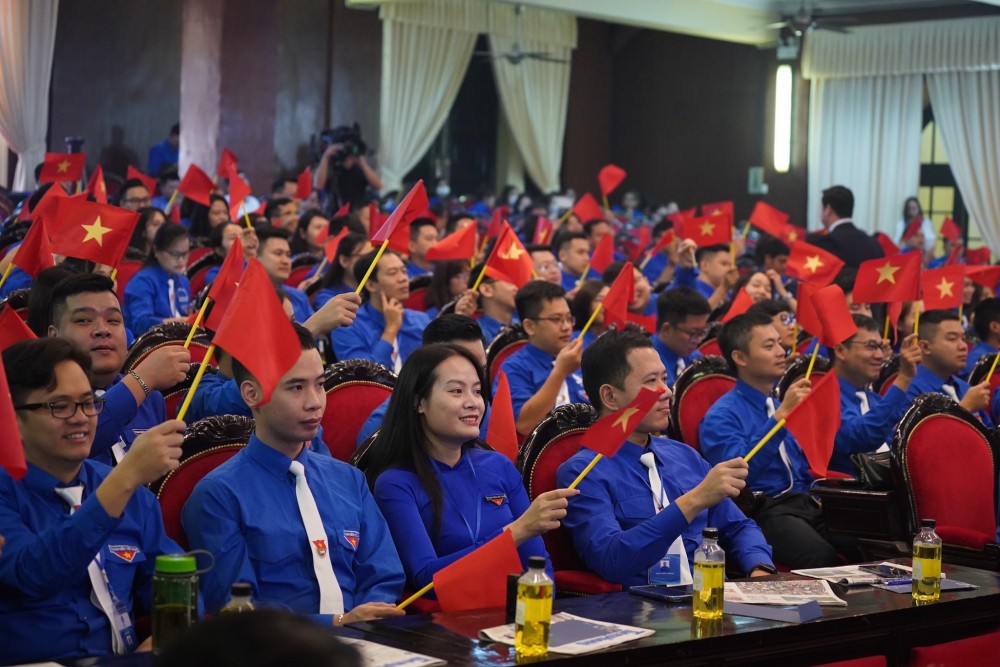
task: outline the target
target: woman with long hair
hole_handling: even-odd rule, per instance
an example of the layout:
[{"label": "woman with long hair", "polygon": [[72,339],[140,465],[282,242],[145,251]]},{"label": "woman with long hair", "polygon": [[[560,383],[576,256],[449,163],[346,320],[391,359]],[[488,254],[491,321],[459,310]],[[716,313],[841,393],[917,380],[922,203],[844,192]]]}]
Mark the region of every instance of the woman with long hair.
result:
[{"label": "woman with long hair", "polygon": [[185,271],[190,250],[190,242],[185,227],[175,224],[165,224],[160,226],[154,237],[152,248],[144,266],[130,279],[125,288],[123,309],[127,327],[137,336],[161,322],[186,321],[190,305],[190,285]]},{"label": "woman with long hair", "polygon": [[206,207],[196,202],[192,202],[190,232],[191,237],[197,239],[205,239],[209,238],[214,228],[230,220],[228,201],[223,197],[216,194],[210,194],[210,205]]},{"label": "woman with long hair", "polygon": [[158,208],[152,207],[143,207],[137,211],[140,216],[135,227],[126,252],[143,260],[149,256],[154,236],[161,225],[167,221],[164,212]]},{"label": "woman with long hair", "polygon": [[320,287],[313,300],[314,309],[319,310],[328,301],[336,295],[352,291],[358,287],[354,277],[353,269],[359,258],[369,251],[371,247],[367,236],[353,232],[346,235],[339,243],[336,255],[325,271],[320,281]]},{"label": "woman with long hair", "polygon": [[436,261],[427,291],[425,303],[425,312],[432,317],[436,316],[442,307],[463,295],[468,288],[470,273],[469,262],[462,260]]}]

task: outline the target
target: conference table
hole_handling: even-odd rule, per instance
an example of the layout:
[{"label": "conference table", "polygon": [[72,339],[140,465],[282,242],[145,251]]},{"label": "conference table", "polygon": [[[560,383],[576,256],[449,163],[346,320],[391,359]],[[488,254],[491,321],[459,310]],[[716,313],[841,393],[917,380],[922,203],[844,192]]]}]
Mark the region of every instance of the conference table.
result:
[{"label": "conference table", "polygon": [[[845,588],[834,585],[835,592],[849,603],[846,607],[822,607],[822,617],[806,623],[794,624],[726,614],[717,622],[696,621],[692,616],[690,604],[671,604],[623,593],[555,600],[554,610],[598,620],[655,629],[651,636],[597,652],[576,656],[552,654],[530,663],[609,667],[616,665],[779,665],[786,667],[817,664],[872,655],[886,655],[889,666],[905,664],[911,647],[938,644],[1000,629],[1000,573],[945,564],[946,577],[978,586],[975,590],[945,591],[937,603],[917,606],[909,595],[866,587]],[[478,630],[504,624],[504,609],[489,609],[463,612],[425,614],[354,624],[340,631],[345,635],[444,659],[449,665],[482,667],[524,664],[516,661],[513,647],[478,640]],[[71,662],[67,664],[118,667],[141,667],[151,664],[149,654]]]}]

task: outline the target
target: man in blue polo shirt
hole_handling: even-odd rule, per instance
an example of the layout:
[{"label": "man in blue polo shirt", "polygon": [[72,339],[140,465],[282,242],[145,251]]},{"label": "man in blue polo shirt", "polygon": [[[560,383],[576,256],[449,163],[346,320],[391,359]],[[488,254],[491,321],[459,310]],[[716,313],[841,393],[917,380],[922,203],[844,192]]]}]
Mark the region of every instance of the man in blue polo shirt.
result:
[{"label": "man in blue polo shirt", "polygon": [[[583,375],[588,394],[594,396],[601,417],[627,406],[643,387],[664,392],[614,457],[602,461],[579,484],[580,495],[571,499],[563,522],[586,566],[605,579],[628,586],[653,583],[674,584],[691,583],[694,551],[700,544],[702,529],[709,526],[717,528],[728,559],[750,577],[776,573],[770,549],[757,525],[743,514],[732,501],[745,485],[748,467],[740,457],[709,467],[696,451],[684,444],[654,435],[664,431],[668,425],[670,392],[666,382],[666,371],[648,337],[634,331],[609,331],[598,338],[583,354]],[[560,487],[568,486],[593,459],[593,452],[584,448],[558,468],[557,481]]]},{"label": "man in blue polo shirt", "polygon": [[180,547],[165,535],[159,503],[144,486],[178,466],[185,423],[174,420],[158,425],[136,439],[127,457],[114,469],[88,459],[102,403],[94,394],[87,376],[91,356],[63,338],[46,338],[14,344],[2,356],[27,465],[26,475],[18,482],[0,468],[0,533],[7,539],[0,563],[0,660],[6,664],[62,660],[126,653],[149,648],[149,641],[140,646],[133,626],[137,614],[151,610],[151,582],[156,555],[181,552]]},{"label": "man in blue polo shirt", "polygon": [[706,299],[691,287],[675,287],[661,293],[656,302],[657,312],[657,333],[652,339],[653,345],[659,355],[667,373],[667,385],[673,387],[679,374],[695,359],[701,356],[698,347],[707,335],[708,319],[711,309]]},{"label": "man in blue polo shirt", "polygon": [[597,272],[587,269],[590,259],[590,247],[587,235],[582,232],[566,232],[556,235],[554,245],[562,274],[562,286],[567,293],[575,290],[585,269],[588,270],[588,277],[598,278]]},{"label": "man in blue polo shirt", "polygon": [[[397,373],[410,353],[421,345],[422,330],[430,323],[430,317],[425,313],[405,308],[401,304],[409,297],[409,280],[404,262],[399,255],[391,251],[386,251],[379,260],[365,285],[364,301],[352,326],[338,328],[332,335],[334,350],[339,360],[358,358],[374,361]],[[375,261],[378,251],[372,251],[359,258],[354,268],[355,279],[360,284],[369,268]]]},{"label": "man in blue polo shirt", "polygon": [[408,277],[412,279],[420,275],[432,275],[434,268],[434,263],[426,259],[426,253],[438,240],[438,230],[434,218],[421,217],[412,221],[409,228],[409,254],[406,269]]}]

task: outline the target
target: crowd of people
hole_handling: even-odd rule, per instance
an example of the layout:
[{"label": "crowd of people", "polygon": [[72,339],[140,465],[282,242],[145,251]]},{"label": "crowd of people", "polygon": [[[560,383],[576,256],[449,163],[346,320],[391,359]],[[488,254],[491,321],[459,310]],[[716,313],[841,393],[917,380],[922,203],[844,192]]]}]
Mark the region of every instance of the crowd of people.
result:
[{"label": "crowd of people", "polygon": [[[787,271],[790,243],[727,221],[733,241],[702,246],[681,234],[684,213],[643,210],[630,192],[624,206],[586,220],[571,212],[555,221],[547,240],[536,243],[549,203],[516,198],[472,203],[437,197],[409,223],[409,250],[378,253],[369,240],[381,222],[377,172],[353,154],[335,166],[337,147],[326,149],[306,194],[295,178],[280,178],[252,210],[249,196],[234,217],[224,178],[206,203],[171,196],[180,184],[168,145],[157,146],[157,192],[139,179],[126,180],[111,201],[139,214],[126,259],[142,266],[116,284],[109,268],[69,257],[33,276],[15,268],[0,292],[28,289],[27,324],[37,338],[8,345],[2,357],[28,469],[21,480],[0,471],[0,636],[20,638],[0,647],[3,664],[121,653],[148,646],[135,631],[135,618],[148,612],[155,556],[182,551],[165,529],[157,499],[145,487],[179,466],[186,428],[196,420],[229,413],[253,418],[254,432],[245,448],[200,480],[182,511],[187,544],[213,553],[215,564],[200,580],[204,612],[215,613],[227,602],[233,582],[249,582],[255,599],[334,625],[401,615],[402,591],[422,589],[436,572],[508,530],[523,562],[547,554],[543,535],[564,528],[585,567],[616,584],[691,583],[693,554],[707,525],[718,529],[732,569],[748,577],[859,560],[855,541],[828,531],[810,489],[815,479],[794,436],[782,428],[749,464],[742,457],[812,390],[808,378],[793,382],[779,402],[772,391],[793,358],[811,350],[795,321],[799,282]],[[1000,348],[1000,300],[968,278],[961,309],[921,311],[915,328],[913,304],[904,304],[890,328],[886,307],[852,300],[857,267],[885,250],[852,222],[852,192],[838,185],[824,191],[820,231],[807,239],[845,263],[834,281],[844,292],[858,332],[833,347],[821,347],[839,381],[841,423],[829,468],[852,474],[850,455],[882,448],[917,394],[942,392],[988,424],[1000,417],[988,385],[965,382],[976,358]],[[260,262],[294,327],[300,352],[269,397],[245,363],[223,349],[194,394],[185,422],[168,418],[163,393],[186,379],[193,359],[180,345],[157,348],[130,370],[122,369],[132,341],[154,327],[177,322],[190,325],[221,264],[238,239],[245,262]],[[527,343],[502,361],[518,435],[524,439],[559,405],[589,403],[600,417],[622,410],[646,388],[661,392],[654,407],[626,434],[619,454],[602,462],[572,491],[568,487],[593,457],[583,449],[558,467],[558,487],[531,499],[513,462],[484,441],[498,384],[488,373],[486,347],[516,327]],[[398,375],[391,398],[370,415],[355,440],[370,444],[363,471],[332,457],[323,440],[324,372],[328,363],[367,358]],[[672,386],[713,339],[737,383],[712,406],[699,427],[700,450],[666,437]],[[521,234],[535,277],[520,285],[484,270],[496,239],[484,234],[495,208]],[[937,261],[934,229],[911,200],[896,241],[927,264]],[[627,326],[607,325],[600,306],[629,259],[635,263]],[[466,260],[428,261],[427,254],[441,238],[477,225],[475,250]],[[870,390],[885,360],[897,353],[900,372],[883,395]],[[26,198],[4,229],[15,229],[46,194],[47,184]],[[615,261],[598,271],[590,262],[606,234],[615,240]],[[752,520],[733,501],[748,488],[764,494]],[[7,247],[0,271],[17,255],[16,243]],[[426,300],[410,287],[425,278]],[[744,293],[750,305],[730,314]]]}]

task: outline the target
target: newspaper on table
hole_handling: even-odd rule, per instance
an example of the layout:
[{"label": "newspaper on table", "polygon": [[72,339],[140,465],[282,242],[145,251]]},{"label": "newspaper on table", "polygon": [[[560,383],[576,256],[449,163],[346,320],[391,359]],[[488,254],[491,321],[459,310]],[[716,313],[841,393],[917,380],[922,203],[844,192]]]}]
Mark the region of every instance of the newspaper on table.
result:
[{"label": "newspaper on table", "polygon": [[[563,612],[552,615],[550,628],[549,651],[553,653],[576,655],[603,649],[653,635],[655,630],[587,619]],[[513,623],[479,631],[480,638],[510,645],[515,644],[515,627]]]},{"label": "newspaper on table", "polygon": [[391,647],[364,640],[340,636],[340,640],[356,648],[361,655],[363,667],[430,667],[442,665],[446,665],[447,661]]},{"label": "newspaper on table", "polygon": [[792,570],[793,574],[819,579],[846,586],[857,586],[883,583],[887,578],[877,574],[861,570],[857,564],[846,566]]},{"label": "newspaper on table", "polygon": [[847,602],[838,597],[831,588],[828,582],[822,579],[783,579],[759,581],[749,580],[725,583],[724,596],[726,601],[751,604],[798,605],[813,600],[824,606],[847,606]]}]

